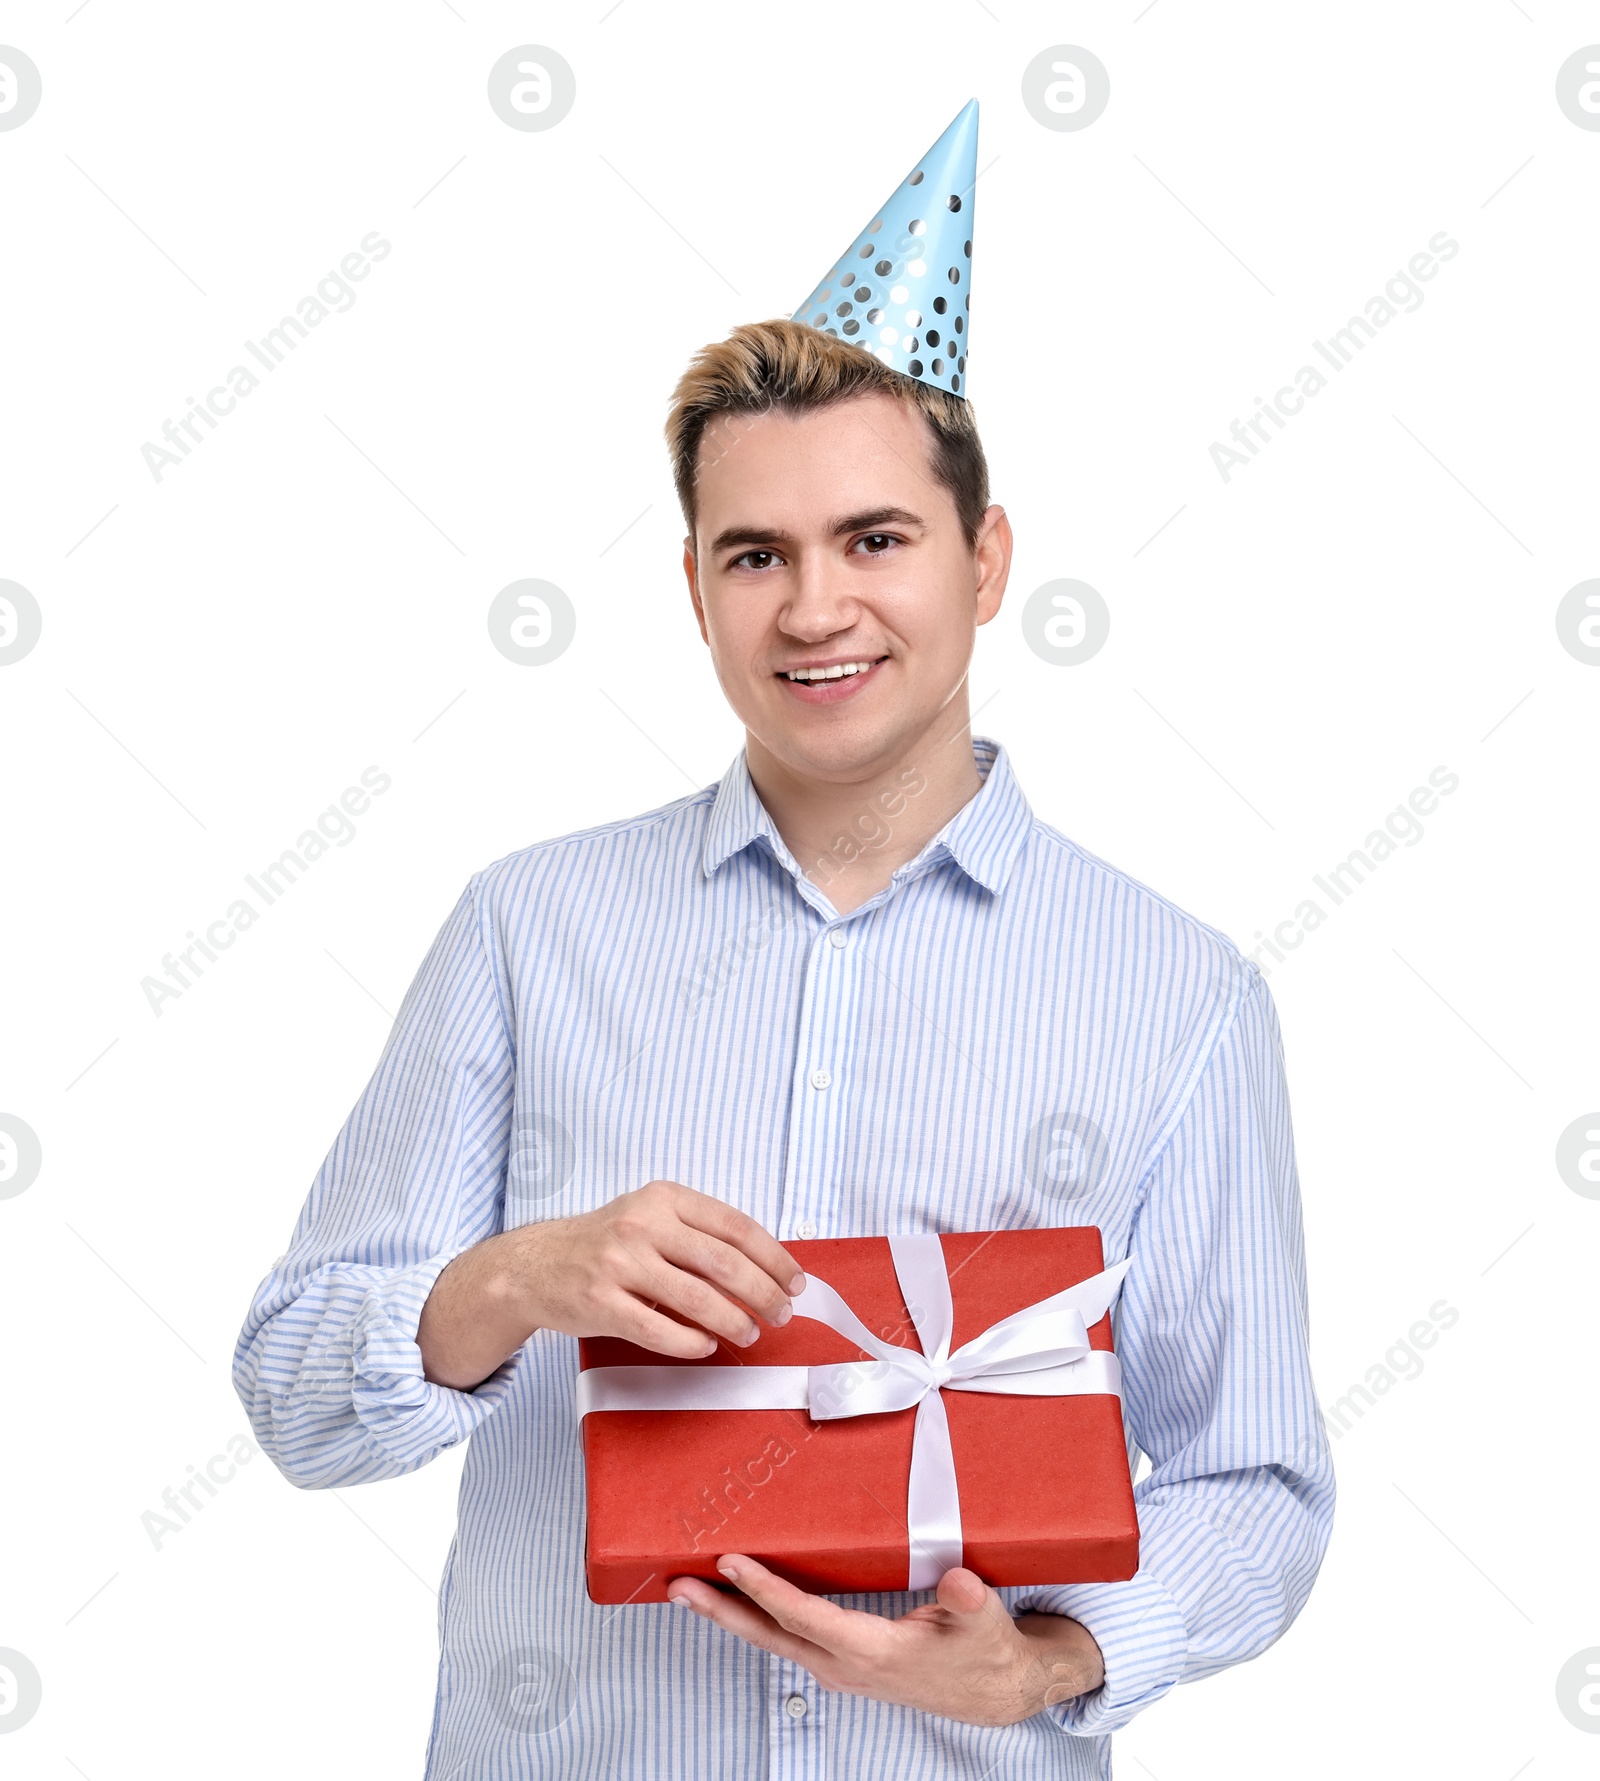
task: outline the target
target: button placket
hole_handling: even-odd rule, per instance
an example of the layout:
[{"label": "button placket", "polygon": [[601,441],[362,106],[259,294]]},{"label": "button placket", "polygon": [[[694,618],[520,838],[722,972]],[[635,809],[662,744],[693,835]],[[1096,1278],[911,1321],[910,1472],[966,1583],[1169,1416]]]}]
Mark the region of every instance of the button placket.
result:
[{"label": "button placket", "polygon": [[857,940],[837,924],[816,931],[806,957],[791,1100],[781,1227],[776,1236],[809,1238],[832,1231],[837,1224],[839,1155],[845,1129],[850,1060],[860,996]]},{"label": "button placket", "polygon": [[771,1727],[767,1775],[774,1781],[820,1781],[817,1764],[826,1765],[826,1698],[816,1685],[815,1678],[799,1664],[773,1657],[769,1672]]}]

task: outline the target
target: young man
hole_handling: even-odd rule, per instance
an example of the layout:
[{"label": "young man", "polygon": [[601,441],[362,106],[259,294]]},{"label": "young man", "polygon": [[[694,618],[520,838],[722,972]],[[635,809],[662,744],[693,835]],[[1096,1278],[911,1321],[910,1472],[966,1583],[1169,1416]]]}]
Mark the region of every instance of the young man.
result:
[{"label": "young man", "polygon": [[[529,847],[473,875],[412,985],[380,1063],[318,1175],[286,1256],[261,1287],[240,1339],[235,1378],[261,1445],[299,1486],[337,1486],[406,1473],[471,1436],[440,1612],[442,1656],[428,1777],[636,1777],[1105,1775],[1108,1735],[1169,1690],[1260,1653],[1285,1631],[1307,1598],[1330,1532],[1335,1486],[1308,1365],[1300,1204],[1276,1013],[1261,975],[1230,941],[1034,818],[1002,747],[969,731],[967,675],[977,629],[1000,610],[1013,547],[966,400],[804,321],[771,321],[702,350],[679,384],[668,430],[687,524],[683,564],[699,629],[747,741],[721,781],[656,811]],[[1129,1451],[1153,1462],[1138,1488],[1142,1567],[1130,1582],[995,1589],[958,1565],[930,1593],[811,1597],[739,1551],[731,1518],[724,1589],[679,1578],[672,1603],[598,1608],[584,1588],[582,1451],[573,1400],[576,1336],[613,1334],[665,1355],[698,1356],[786,1320],[803,1279],[786,1242],[797,1237],[1096,1224],[1109,1265],[1134,1252],[1117,1315]]]}]

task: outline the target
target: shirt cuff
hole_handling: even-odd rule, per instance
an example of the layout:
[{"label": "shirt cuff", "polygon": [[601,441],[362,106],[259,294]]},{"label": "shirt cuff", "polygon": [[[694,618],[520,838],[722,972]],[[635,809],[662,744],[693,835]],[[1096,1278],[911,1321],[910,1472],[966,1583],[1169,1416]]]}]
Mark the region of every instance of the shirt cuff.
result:
[{"label": "shirt cuff", "polygon": [[450,1251],[397,1271],[366,1289],[351,1334],[353,1371],[350,1394],[356,1414],[379,1449],[404,1466],[418,1465],[472,1434],[496,1409],[509,1392],[524,1350],[520,1348],[471,1392],[435,1384],[424,1377],[423,1358],[416,1340],[422,1309],[439,1275],[457,1252]]},{"label": "shirt cuff", "polygon": [[1143,1571],[1123,1582],[1049,1586],[1028,1591],[1011,1604],[1014,1615],[1031,1610],[1061,1614],[1081,1622],[1095,1638],[1104,1659],[1105,1679],[1097,1689],[1042,1709],[1063,1730],[1083,1736],[1104,1736],[1126,1725],[1134,1716],[1169,1692],[1181,1677],[1188,1650],[1187,1628],[1175,1600],[1150,1572]]}]

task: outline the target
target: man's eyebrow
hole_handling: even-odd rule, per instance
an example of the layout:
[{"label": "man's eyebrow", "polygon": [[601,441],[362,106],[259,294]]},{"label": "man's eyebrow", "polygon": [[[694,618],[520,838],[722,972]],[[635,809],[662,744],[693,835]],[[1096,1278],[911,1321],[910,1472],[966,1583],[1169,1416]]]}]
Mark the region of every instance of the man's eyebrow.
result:
[{"label": "man's eyebrow", "polygon": [[[926,530],[927,523],[922,516],[900,506],[886,505],[842,516],[830,526],[830,534],[837,537],[890,525]],[[714,555],[733,545],[760,546],[770,544],[792,545],[795,541],[793,535],[778,528],[762,528],[745,525],[726,528],[713,539],[709,548]]]}]

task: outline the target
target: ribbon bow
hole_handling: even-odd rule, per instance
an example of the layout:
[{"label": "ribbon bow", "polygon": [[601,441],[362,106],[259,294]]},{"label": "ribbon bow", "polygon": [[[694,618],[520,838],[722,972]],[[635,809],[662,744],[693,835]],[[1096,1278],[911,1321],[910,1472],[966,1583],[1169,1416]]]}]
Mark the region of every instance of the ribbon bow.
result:
[{"label": "ribbon bow", "polygon": [[921,1352],[875,1337],[832,1286],[808,1271],[806,1285],[793,1301],[795,1315],[821,1322],[875,1357],[870,1361],[801,1366],[716,1367],[626,1366],[584,1369],[577,1378],[577,1417],[596,1410],[802,1408],[819,1420],[916,1408],[907,1507],[910,1548],[908,1590],[933,1588],[945,1570],[962,1563],[963,1541],[957,1478],[942,1389],[1025,1395],[1122,1395],[1117,1355],[1090,1347],[1088,1330],[1110,1309],[1133,1257],[1000,1320],[951,1354],[953,1311],[949,1276],[937,1233],[888,1237],[899,1286],[921,1342]]}]

